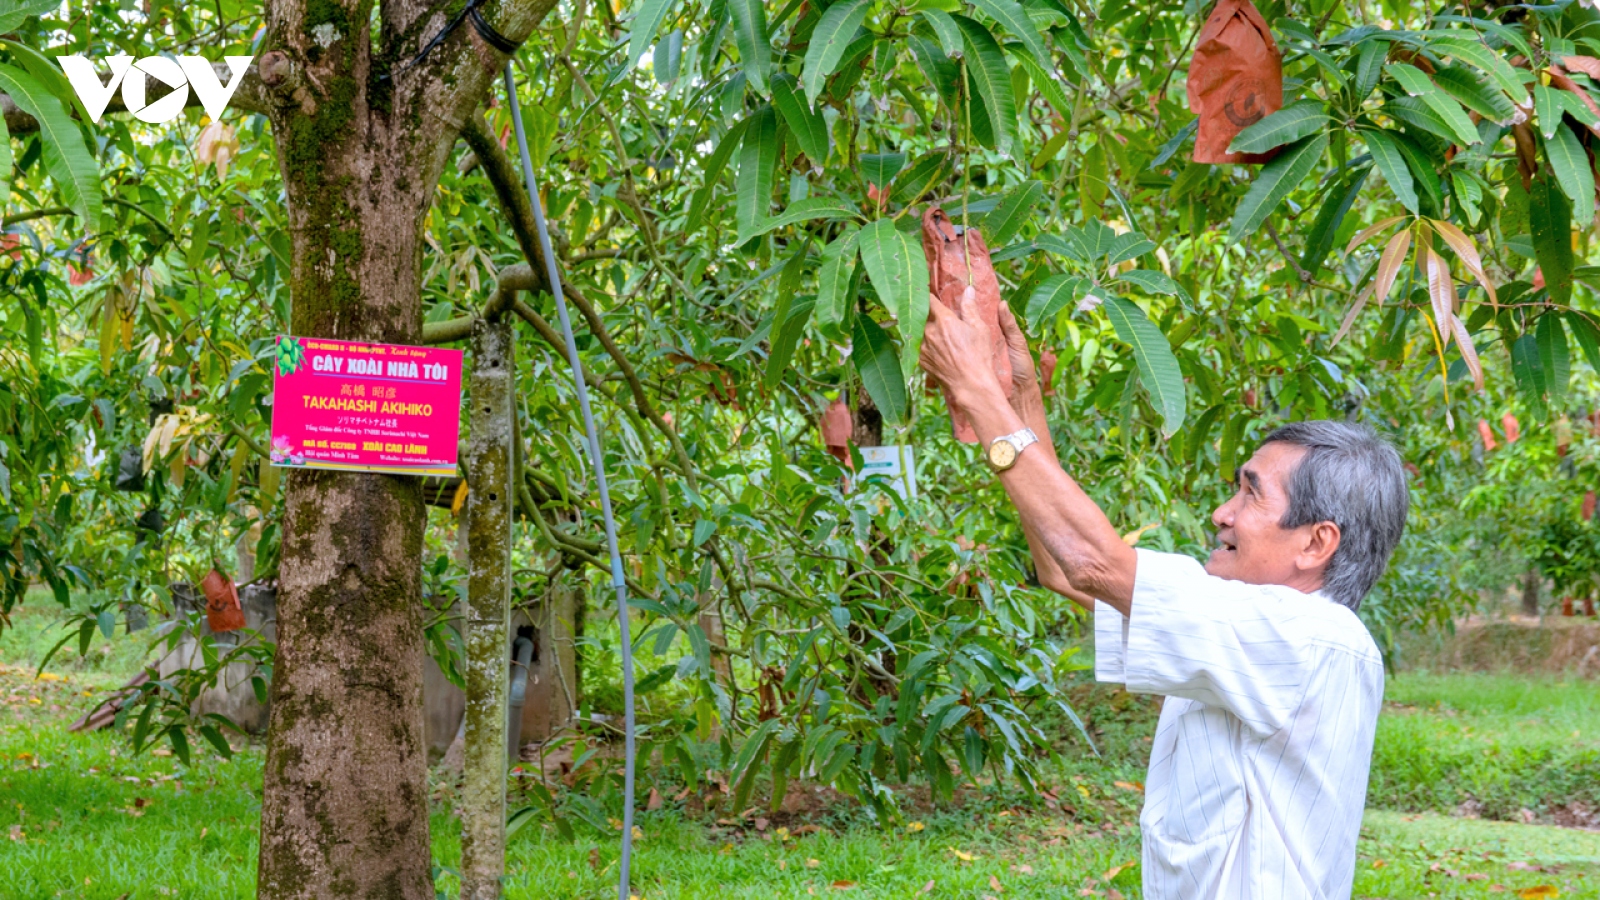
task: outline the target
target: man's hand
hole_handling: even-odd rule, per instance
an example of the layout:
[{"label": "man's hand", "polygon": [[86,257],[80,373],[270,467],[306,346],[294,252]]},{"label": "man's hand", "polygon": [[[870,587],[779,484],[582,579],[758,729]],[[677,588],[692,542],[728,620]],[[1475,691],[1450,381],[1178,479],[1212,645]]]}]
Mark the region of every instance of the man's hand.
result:
[{"label": "man's hand", "polygon": [[[1037,432],[1044,421],[1041,385],[1036,372],[1035,363],[1028,345],[1027,340],[1008,305],[1002,302],[999,313],[1002,334],[1006,342],[1014,387],[1010,400],[1012,407],[1025,422]],[[1039,434],[1042,440],[1047,437],[1047,431]]]},{"label": "man's hand", "polygon": [[[979,313],[975,290],[969,285],[961,296],[959,311],[948,308],[932,293],[929,297],[929,312],[920,357],[920,366],[948,390],[963,408],[973,409],[1004,401],[1004,393],[995,373],[992,361],[993,337],[990,326]],[[1026,368],[1032,373],[1031,357]],[[1027,356],[1025,340],[1021,352]]]}]

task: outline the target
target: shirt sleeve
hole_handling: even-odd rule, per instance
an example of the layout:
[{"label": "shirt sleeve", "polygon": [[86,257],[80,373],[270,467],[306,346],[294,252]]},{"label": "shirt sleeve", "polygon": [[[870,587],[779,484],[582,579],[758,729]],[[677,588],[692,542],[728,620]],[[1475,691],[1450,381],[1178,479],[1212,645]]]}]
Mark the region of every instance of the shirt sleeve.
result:
[{"label": "shirt sleeve", "polygon": [[1095,648],[1095,677],[1098,682],[1125,683],[1125,665],[1128,637],[1128,619],[1104,601],[1096,600],[1094,608]]},{"label": "shirt sleeve", "polygon": [[[1302,610],[1272,589],[1209,576],[1193,558],[1139,549],[1132,604],[1118,658],[1123,682],[1129,691],[1182,697],[1229,710],[1254,731],[1265,736],[1284,728],[1303,697],[1313,669],[1312,646],[1298,633]],[[1103,631],[1097,607],[1097,671]]]}]

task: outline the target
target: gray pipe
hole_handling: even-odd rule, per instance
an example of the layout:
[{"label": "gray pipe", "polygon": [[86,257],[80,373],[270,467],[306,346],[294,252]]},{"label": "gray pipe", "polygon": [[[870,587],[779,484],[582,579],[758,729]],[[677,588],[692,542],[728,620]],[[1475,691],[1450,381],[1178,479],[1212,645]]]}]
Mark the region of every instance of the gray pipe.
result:
[{"label": "gray pipe", "polygon": [[571,326],[556,260],[549,237],[525,136],[512,65],[508,59],[504,69],[504,78],[527,191],[545,264],[547,280],[555,300],[585,428],[591,463],[596,477],[608,550],[620,632],[624,697],[624,804],[619,867],[619,900],[629,900],[635,781],[635,735],[634,678],[626,584],[617,539],[612,505],[608,489],[601,446],[589,401],[580,358]]},{"label": "gray pipe", "polygon": [[508,765],[514,765],[519,757],[522,716],[525,703],[528,679],[534,644],[525,637],[518,636],[513,644],[508,701],[507,754]]}]

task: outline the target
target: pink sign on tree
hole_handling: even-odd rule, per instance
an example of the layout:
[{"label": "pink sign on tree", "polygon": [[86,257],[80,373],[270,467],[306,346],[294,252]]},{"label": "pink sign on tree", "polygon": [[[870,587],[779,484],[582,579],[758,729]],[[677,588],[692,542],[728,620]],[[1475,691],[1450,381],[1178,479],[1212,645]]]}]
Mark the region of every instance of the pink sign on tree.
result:
[{"label": "pink sign on tree", "polygon": [[271,464],[281,466],[424,475],[454,475],[457,469],[463,352],[456,350],[398,345],[358,343],[318,338],[278,336],[275,357]]}]

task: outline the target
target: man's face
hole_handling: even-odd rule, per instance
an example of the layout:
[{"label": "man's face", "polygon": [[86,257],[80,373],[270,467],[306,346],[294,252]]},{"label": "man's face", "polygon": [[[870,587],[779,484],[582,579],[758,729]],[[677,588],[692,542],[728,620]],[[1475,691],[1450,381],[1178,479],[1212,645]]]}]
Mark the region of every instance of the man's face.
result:
[{"label": "man's face", "polygon": [[1238,492],[1213,513],[1219,545],[1212,553],[1205,567],[1210,575],[1251,584],[1294,584],[1299,574],[1294,562],[1304,540],[1301,529],[1283,529],[1280,524],[1289,506],[1288,480],[1305,453],[1305,448],[1275,441],[1264,445],[1238,470]]}]

